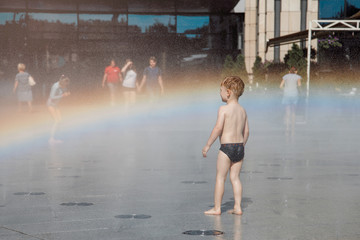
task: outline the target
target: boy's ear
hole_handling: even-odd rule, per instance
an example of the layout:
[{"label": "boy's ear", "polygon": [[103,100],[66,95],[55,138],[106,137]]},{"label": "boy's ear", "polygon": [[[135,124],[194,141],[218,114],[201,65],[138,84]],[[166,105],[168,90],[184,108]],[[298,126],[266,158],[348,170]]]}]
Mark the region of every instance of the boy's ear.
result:
[{"label": "boy's ear", "polygon": [[231,90],[229,89],[227,89],[227,93],[230,97],[231,93]]}]

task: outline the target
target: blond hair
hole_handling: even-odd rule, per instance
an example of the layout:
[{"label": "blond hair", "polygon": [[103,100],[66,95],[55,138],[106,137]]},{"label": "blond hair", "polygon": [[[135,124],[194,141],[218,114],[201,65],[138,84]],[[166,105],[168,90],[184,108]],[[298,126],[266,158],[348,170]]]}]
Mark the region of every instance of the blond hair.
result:
[{"label": "blond hair", "polygon": [[19,63],[17,67],[18,69],[18,71],[25,71],[26,67],[25,64],[21,63]]},{"label": "blond hair", "polygon": [[221,83],[221,86],[223,86],[227,89],[231,90],[235,95],[238,98],[242,95],[244,91],[245,85],[243,81],[240,77],[236,76],[227,76],[229,77],[225,77]]}]

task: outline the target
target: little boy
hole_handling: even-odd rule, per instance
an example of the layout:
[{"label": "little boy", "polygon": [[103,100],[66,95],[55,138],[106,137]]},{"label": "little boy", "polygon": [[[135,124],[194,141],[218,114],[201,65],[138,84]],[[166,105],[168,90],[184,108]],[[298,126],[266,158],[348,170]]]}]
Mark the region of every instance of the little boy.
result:
[{"label": "little boy", "polygon": [[244,156],[244,148],[249,136],[249,130],[247,116],[246,112],[242,106],[238,103],[238,99],[242,94],[244,90],[244,82],[238,76],[231,76],[225,78],[221,83],[220,94],[222,101],[228,103],[225,105],[220,107],[218,111],[218,115],[216,124],[205,146],[202,150],[203,157],[206,157],[208,151],[215,140],[219,137],[221,145],[217,160],[217,168],[215,189],[214,196],[214,208],[204,212],[207,215],[221,215],[221,204],[224,191],[224,187],[228,171],[230,170],[230,178],[233,188],[235,203],[234,208],[227,213],[242,215],[241,207],[242,187],[239,176]]}]

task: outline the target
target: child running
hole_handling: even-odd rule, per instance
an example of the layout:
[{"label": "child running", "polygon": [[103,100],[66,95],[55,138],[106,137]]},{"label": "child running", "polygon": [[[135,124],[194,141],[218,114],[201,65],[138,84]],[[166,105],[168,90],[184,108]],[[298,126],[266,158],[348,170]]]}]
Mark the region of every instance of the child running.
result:
[{"label": "child running", "polygon": [[239,97],[243,94],[245,84],[240,77],[235,76],[231,76],[226,78],[221,82],[220,93],[223,102],[226,102],[226,105],[220,107],[218,111],[218,115],[216,124],[205,146],[202,150],[203,157],[206,157],[208,151],[215,140],[219,137],[221,145],[217,160],[217,168],[214,198],[214,207],[204,213],[207,215],[221,215],[221,204],[224,192],[224,187],[228,172],[230,169],[230,178],[233,188],[235,204],[234,203],[234,208],[227,213],[241,215],[242,213],[241,205],[242,193],[242,187],[239,176],[244,156],[244,148],[249,136],[249,129],[246,111],[238,102]]},{"label": "child running", "polygon": [[62,141],[60,140],[56,140],[54,136],[59,123],[62,119],[60,109],[59,111],[58,105],[61,99],[70,95],[70,92],[66,90],[70,82],[69,78],[62,75],[59,81],[53,84],[52,88],[51,89],[50,95],[47,101],[47,105],[50,112],[54,120],[54,124],[52,128],[50,137],[49,142],[49,144],[53,144],[62,143]]}]

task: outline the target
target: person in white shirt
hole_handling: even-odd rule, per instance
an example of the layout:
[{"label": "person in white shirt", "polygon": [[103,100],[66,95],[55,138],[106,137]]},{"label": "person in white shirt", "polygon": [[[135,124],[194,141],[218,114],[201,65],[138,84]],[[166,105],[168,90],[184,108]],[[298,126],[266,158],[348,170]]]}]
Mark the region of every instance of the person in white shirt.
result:
[{"label": "person in white shirt", "polygon": [[125,64],[121,70],[122,74],[124,74],[124,78],[122,86],[123,86],[123,91],[125,108],[125,112],[127,113],[130,107],[136,104],[136,91],[138,87],[137,79],[137,75],[135,66],[131,60],[127,59]]},{"label": "person in white shirt", "polygon": [[284,89],[284,93],[282,101],[282,104],[286,106],[286,107],[285,119],[286,129],[287,134],[290,130],[290,126],[291,124],[292,133],[294,128],[295,122],[295,116],[296,106],[298,102],[299,96],[299,89],[301,86],[301,78],[302,77],[297,74],[297,70],[295,67],[291,67],[288,74],[284,75],[281,82],[280,87],[282,89]]}]

